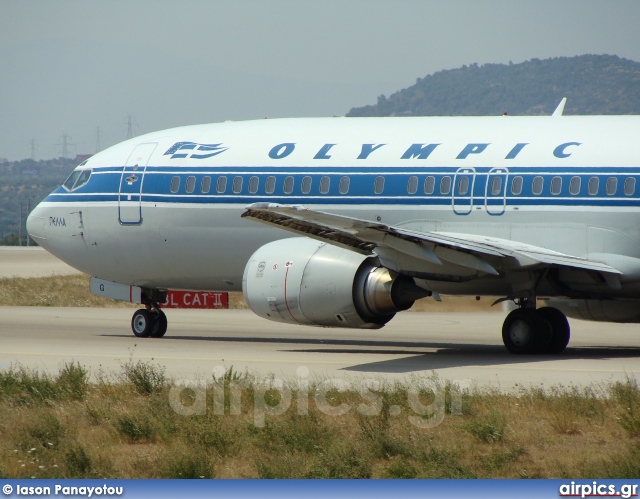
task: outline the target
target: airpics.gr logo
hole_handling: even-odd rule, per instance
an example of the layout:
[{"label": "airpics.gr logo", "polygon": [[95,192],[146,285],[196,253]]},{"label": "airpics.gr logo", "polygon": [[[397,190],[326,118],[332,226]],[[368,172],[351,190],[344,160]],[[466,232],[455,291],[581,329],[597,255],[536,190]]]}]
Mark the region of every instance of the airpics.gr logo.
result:
[{"label": "airpics.gr logo", "polygon": [[201,144],[193,142],[177,142],[166,151],[163,155],[171,155],[170,159],[184,158],[199,159],[206,159],[220,154],[228,149],[228,147],[223,147],[222,143],[214,144]]}]

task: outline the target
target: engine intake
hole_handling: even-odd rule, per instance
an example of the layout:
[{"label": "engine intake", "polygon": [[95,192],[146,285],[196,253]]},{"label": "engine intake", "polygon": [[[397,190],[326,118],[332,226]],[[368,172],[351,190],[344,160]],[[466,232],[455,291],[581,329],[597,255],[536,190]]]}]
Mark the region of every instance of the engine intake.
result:
[{"label": "engine intake", "polygon": [[264,318],[278,322],[333,327],[362,328],[380,328],[393,318],[396,312],[410,308],[416,299],[427,296],[431,293],[417,286],[411,278],[397,274],[381,266],[377,257],[364,255],[309,238],[292,238],[273,242],[261,247],[253,254],[245,268],[243,279],[243,291],[245,300],[253,312]]}]

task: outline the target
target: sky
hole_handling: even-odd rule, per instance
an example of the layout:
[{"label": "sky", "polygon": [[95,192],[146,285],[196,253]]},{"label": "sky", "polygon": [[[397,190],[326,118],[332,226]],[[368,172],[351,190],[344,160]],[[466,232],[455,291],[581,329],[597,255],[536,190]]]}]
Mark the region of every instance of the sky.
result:
[{"label": "sky", "polygon": [[590,54],[612,54],[640,62],[640,0],[315,0],[121,0],[0,0],[0,158],[15,160],[32,157],[32,143],[36,160],[62,156],[63,134],[68,136],[68,155],[91,153],[126,139],[130,117],[135,135],[176,126],[219,121],[287,117],[344,115],[353,107],[375,103],[380,94],[388,95],[414,84],[418,77],[474,63],[518,63],[529,59]]}]

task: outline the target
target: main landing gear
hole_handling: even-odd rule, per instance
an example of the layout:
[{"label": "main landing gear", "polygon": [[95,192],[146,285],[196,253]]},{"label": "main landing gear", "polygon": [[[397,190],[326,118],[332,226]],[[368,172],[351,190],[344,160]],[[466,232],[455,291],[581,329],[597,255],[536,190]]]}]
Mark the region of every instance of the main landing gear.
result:
[{"label": "main landing gear", "polygon": [[133,315],[131,323],[133,334],[137,337],[143,338],[145,337],[160,338],[166,333],[168,324],[166,316],[156,303],[152,304],[148,304],[145,309],[138,309]]},{"label": "main landing gear", "polygon": [[566,317],[560,310],[552,307],[545,307],[535,310],[535,299],[523,300],[518,301],[519,308],[511,312],[505,319],[502,330],[503,341],[505,346],[512,354],[559,354],[566,348],[570,338],[570,327]]}]

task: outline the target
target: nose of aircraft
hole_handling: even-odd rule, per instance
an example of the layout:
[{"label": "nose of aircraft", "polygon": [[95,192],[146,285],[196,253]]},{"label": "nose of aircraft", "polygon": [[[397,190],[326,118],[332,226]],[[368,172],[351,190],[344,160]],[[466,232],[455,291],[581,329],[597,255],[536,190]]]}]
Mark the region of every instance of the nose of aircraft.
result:
[{"label": "nose of aircraft", "polygon": [[46,241],[45,233],[44,228],[44,210],[39,203],[32,211],[29,215],[27,219],[26,224],[27,231],[31,237],[36,243],[40,244]]}]

